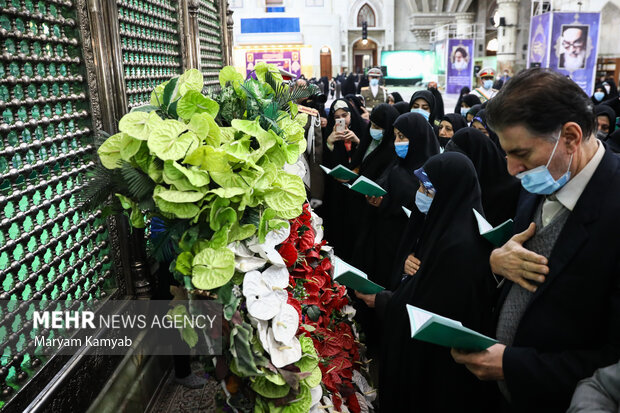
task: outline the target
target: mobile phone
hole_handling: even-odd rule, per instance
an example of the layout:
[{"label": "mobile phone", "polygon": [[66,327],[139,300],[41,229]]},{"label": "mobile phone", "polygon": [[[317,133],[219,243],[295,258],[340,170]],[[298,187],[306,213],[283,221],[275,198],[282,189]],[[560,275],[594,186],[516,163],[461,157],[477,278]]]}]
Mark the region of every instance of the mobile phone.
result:
[{"label": "mobile phone", "polygon": [[345,120],[344,118],[340,118],[335,120],[335,131],[338,132],[344,132],[346,127],[345,124]]}]

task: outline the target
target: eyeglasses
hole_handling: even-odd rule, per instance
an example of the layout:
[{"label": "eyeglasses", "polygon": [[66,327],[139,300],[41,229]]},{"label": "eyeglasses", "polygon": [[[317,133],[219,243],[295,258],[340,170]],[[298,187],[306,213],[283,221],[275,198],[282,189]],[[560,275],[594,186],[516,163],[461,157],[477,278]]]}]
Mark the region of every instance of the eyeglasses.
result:
[{"label": "eyeglasses", "polygon": [[562,47],[567,50],[570,48],[574,49],[575,50],[581,49],[583,47],[584,43],[582,40],[577,40],[573,42],[563,41],[562,42]]}]

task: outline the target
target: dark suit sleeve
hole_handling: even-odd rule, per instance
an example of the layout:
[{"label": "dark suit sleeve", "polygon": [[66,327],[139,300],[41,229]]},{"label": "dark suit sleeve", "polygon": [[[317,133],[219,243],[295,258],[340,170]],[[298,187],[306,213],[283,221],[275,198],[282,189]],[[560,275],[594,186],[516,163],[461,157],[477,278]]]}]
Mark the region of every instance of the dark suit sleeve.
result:
[{"label": "dark suit sleeve", "polygon": [[507,347],[503,356],[503,366],[505,381],[513,400],[519,400],[531,405],[543,400],[551,405],[562,405],[568,403],[579,381],[592,375],[597,368],[617,362],[620,356],[620,269],[616,265],[615,279],[608,307],[609,320],[607,326],[606,342],[601,342],[599,348],[588,350],[570,350],[562,352],[546,353],[533,348],[525,347]]}]

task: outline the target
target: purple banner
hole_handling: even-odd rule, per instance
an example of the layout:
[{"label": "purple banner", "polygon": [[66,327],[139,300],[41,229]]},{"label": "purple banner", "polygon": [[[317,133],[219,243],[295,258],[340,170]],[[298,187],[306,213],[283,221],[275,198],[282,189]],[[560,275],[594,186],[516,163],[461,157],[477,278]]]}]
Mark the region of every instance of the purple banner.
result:
[{"label": "purple banner", "polygon": [[588,96],[592,96],[594,89],[600,22],[600,13],[573,13],[553,13],[553,27],[551,39],[551,45],[549,67],[568,76],[580,86]]},{"label": "purple banner", "polygon": [[446,90],[448,94],[458,94],[463,87],[467,87],[472,88],[473,64],[473,53],[474,41],[471,39],[449,39],[448,43],[447,52],[448,60],[446,74]]},{"label": "purple banner", "polygon": [[527,63],[527,67],[549,67],[550,29],[551,13],[547,13],[531,17],[529,49]]},{"label": "purple banner", "polygon": [[282,69],[293,74],[298,77],[301,75],[300,50],[275,50],[273,51],[264,51],[258,52],[250,51],[246,52],[246,75],[249,76],[258,62],[264,62],[269,64],[273,64]]}]

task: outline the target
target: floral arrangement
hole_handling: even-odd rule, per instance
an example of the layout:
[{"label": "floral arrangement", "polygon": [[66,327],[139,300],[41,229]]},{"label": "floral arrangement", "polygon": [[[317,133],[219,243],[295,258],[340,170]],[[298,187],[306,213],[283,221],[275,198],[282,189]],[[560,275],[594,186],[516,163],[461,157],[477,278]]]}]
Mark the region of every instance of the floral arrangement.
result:
[{"label": "floral arrangement", "polygon": [[[297,111],[296,100],[317,93],[313,87],[290,87],[284,83],[276,67],[258,63],[255,69],[256,79],[244,79],[233,67],[225,67],[219,74],[221,90],[202,94],[203,78],[199,71],[191,70],[156,87],[152,93],[150,104],[134,109],[120,120],[117,133],[98,143],[99,162],[92,172],[82,201],[85,207],[96,208],[114,196],[105,213],[124,211],[134,228],[150,228],[149,253],[158,260],[171,262],[170,269],[183,287],[194,295],[207,296],[222,304],[224,311],[224,355],[216,358],[216,371],[225,384],[227,405],[235,411],[274,412],[316,412],[319,406],[336,411],[369,411],[374,394],[360,372],[360,349],[345,288],[334,283],[330,276],[331,263],[322,233],[321,220],[308,208],[304,184],[299,176],[288,172],[305,150],[304,127],[308,118]],[[192,329],[185,329],[180,334],[193,347],[199,337]]]}]

